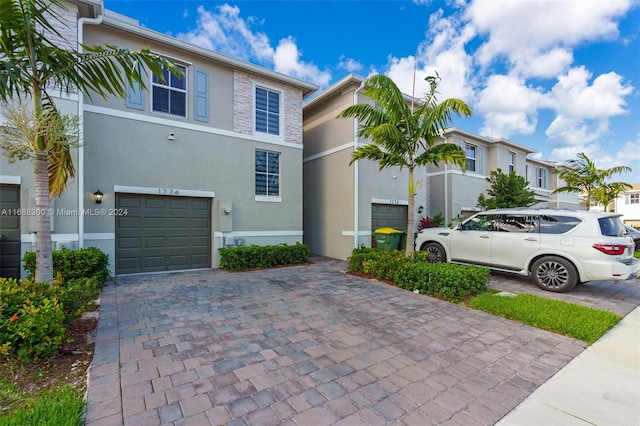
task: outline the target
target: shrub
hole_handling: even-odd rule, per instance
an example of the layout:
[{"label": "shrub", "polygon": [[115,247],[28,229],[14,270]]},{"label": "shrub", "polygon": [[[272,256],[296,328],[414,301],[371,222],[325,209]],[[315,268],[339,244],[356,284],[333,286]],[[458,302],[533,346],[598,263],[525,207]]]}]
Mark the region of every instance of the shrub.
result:
[{"label": "shrub", "polygon": [[392,280],[399,269],[400,269],[411,261],[406,256],[404,252],[395,250],[393,251],[381,251],[373,258],[362,260],[362,268],[364,273],[372,275],[379,279]]},{"label": "shrub", "polygon": [[55,353],[61,344],[65,329],[64,325],[84,313],[99,294],[101,285],[96,278],[78,279],[64,282],[59,272],[53,283],[37,283],[30,279],[17,280],[12,278],[0,278],[0,354],[14,354],[24,360],[47,357]]},{"label": "shrub", "polygon": [[487,290],[487,285],[490,280],[490,273],[488,268],[470,265],[459,265],[444,263],[413,262],[407,264],[397,272],[394,278],[395,282],[401,287],[411,291],[417,290],[421,293],[441,297],[452,302],[459,302],[466,297],[479,294]]},{"label": "shrub", "polygon": [[348,259],[348,270],[356,272],[364,272],[363,263],[365,260],[377,258],[380,252],[373,250],[375,249],[364,247],[352,250],[352,255]]},{"label": "shrub", "polygon": [[35,283],[30,280],[21,280],[0,278],[0,345],[4,353],[12,353],[24,360],[49,357],[56,352],[62,342],[65,330],[64,326],[65,316],[63,305],[59,301],[56,294],[62,292],[46,283]]},{"label": "shrub", "polygon": [[220,257],[220,267],[226,270],[237,271],[266,268],[281,265],[287,265],[298,264],[308,262],[310,254],[310,250],[307,245],[299,243],[292,245],[284,244],[261,246],[256,245],[233,247],[224,247],[219,249]]},{"label": "shrub", "polygon": [[[91,278],[96,278],[101,286],[109,276],[108,265],[108,256],[96,247],[91,247],[75,250],[71,250],[64,248],[52,252],[54,274],[61,273],[63,281]],[[34,276],[36,267],[36,256],[35,252],[26,252],[22,260],[24,267],[30,274],[30,276]]]}]

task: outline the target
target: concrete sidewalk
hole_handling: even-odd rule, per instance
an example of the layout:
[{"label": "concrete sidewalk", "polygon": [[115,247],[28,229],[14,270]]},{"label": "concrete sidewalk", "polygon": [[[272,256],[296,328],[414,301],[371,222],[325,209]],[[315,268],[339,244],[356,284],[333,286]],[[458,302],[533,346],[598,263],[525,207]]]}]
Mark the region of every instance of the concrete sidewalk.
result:
[{"label": "concrete sidewalk", "polygon": [[594,425],[610,426],[615,425],[640,425],[640,307],[637,307],[616,326],[562,369],[511,412],[496,424],[500,426],[557,425],[569,426]]}]

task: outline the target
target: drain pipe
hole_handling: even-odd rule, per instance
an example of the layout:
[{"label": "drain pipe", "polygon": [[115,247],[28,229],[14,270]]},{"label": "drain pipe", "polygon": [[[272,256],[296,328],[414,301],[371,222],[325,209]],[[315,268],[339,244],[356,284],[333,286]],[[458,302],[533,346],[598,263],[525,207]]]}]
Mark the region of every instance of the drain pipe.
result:
[{"label": "drain pipe", "polygon": [[[85,199],[84,182],[84,94],[78,89],[78,120],[79,124],[78,133],[78,140],[79,144],[78,153],[78,207],[79,213],[84,212]],[[84,24],[95,25],[101,25],[104,14],[104,7],[102,1],[99,6],[97,4],[98,12],[98,16],[94,18],[89,18],[85,17],[78,19],[77,26],[77,34],[78,52],[83,53],[82,45],[83,41],[83,28]],[[84,248],[84,214],[78,214],[78,248]]]},{"label": "drain pipe", "polygon": [[[353,244],[356,249],[359,247],[359,162],[357,159],[354,163],[354,239]],[[358,129],[359,125],[358,120],[354,117],[354,132],[353,136],[354,146],[354,151],[358,146]],[[354,91],[353,100],[354,105],[358,104],[358,92],[364,88],[364,82],[363,80],[359,87]]]}]

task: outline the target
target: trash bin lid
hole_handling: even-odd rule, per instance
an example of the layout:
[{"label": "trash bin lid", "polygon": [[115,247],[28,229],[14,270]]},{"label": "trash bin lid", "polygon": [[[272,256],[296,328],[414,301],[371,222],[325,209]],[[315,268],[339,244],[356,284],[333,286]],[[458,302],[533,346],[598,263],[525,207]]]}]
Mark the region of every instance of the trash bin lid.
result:
[{"label": "trash bin lid", "polygon": [[384,234],[402,233],[402,231],[393,228],[387,227],[382,227],[384,228],[379,228],[375,230],[375,233]]}]

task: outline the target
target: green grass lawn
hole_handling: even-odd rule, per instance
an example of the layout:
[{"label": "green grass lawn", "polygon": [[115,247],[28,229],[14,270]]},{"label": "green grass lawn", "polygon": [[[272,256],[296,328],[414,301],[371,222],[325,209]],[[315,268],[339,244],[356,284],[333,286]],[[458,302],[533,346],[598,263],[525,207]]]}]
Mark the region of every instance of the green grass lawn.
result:
[{"label": "green grass lawn", "polygon": [[499,296],[491,293],[484,293],[466,302],[467,306],[530,325],[536,327],[572,337],[592,344],[622,319],[619,315],[606,311],[598,310],[561,301],[553,300],[531,295],[521,294],[514,297]]},{"label": "green grass lawn", "polygon": [[38,425],[57,426],[80,426],[85,403],[80,393],[69,386],[32,393],[21,392],[14,384],[6,381],[0,381],[0,405],[3,410],[10,408],[10,413],[0,416],[0,426]]}]

